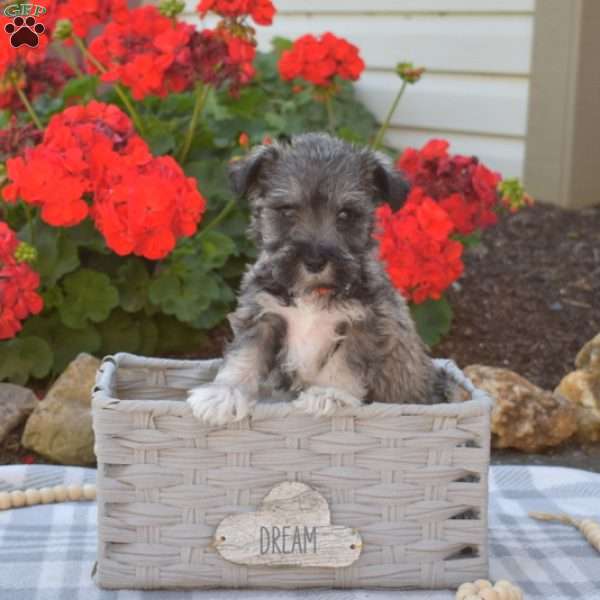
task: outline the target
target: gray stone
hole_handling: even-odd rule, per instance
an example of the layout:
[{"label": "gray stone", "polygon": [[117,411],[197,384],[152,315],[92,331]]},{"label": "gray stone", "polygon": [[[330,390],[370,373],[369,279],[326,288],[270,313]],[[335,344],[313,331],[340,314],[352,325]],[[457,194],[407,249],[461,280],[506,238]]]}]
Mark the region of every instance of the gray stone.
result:
[{"label": "gray stone", "polygon": [[51,388],[43,401],[39,402],[36,408],[27,421],[22,440],[24,446],[56,462],[75,465],[90,465],[96,461],[93,449],[94,441],[91,412],[91,391],[95,381],[96,372],[100,364],[100,360],[88,354],[80,354],[66,369]]},{"label": "gray stone", "polygon": [[2,442],[8,433],[22,422],[34,409],[39,402],[32,391],[22,386],[6,383],[0,385],[0,442]]}]

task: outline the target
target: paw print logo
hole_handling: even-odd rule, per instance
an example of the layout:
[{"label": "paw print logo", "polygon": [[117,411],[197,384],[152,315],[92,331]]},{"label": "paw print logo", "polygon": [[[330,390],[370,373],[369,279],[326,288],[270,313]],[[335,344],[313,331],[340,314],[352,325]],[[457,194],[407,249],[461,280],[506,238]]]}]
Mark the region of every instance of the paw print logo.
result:
[{"label": "paw print logo", "polygon": [[35,49],[39,43],[39,37],[45,30],[44,25],[36,22],[36,19],[32,16],[28,16],[25,20],[20,15],[14,18],[12,23],[7,23],[4,28],[5,32],[10,35],[10,43],[15,48],[25,45]]}]

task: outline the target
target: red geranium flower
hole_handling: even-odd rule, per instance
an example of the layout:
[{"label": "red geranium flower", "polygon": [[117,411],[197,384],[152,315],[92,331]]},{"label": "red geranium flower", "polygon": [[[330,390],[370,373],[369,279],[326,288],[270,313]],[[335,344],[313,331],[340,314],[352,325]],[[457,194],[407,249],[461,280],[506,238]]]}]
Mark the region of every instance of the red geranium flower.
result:
[{"label": "red geranium flower", "polygon": [[378,229],[377,238],[380,243],[380,258],[385,264],[392,283],[410,300],[416,303],[420,303],[428,299],[439,299],[444,290],[461,275],[463,270],[462,255],[463,245],[450,237],[454,230],[454,225],[444,210],[420,188],[413,188],[404,206],[394,214],[389,205],[384,204],[377,211]]},{"label": "red geranium flower", "polygon": [[255,73],[252,64],[255,54],[255,46],[251,41],[236,37],[227,29],[221,28],[216,30],[210,30],[194,31],[190,37],[186,51],[180,54],[180,59],[173,63],[169,69],[169,76],[172,82],[178,81],[181,89],[191,88],[197,80],[217,88],[228,83],[230,94],[235,95],[241,86],[249,82]]},{"label": "red geranium flower", "polygon": [[93,101],[86,106],[74,106],[53,117],[46,130],[42,143],[25,151],[24,157],[18,157],[8,161],[8,175],[12,182],[3,189],[4,199],[12,203],[20,196],[26,203],[41,207],[41,218],[54,226],[73,226],[91,214],[110,248],[122,255],[133,253],[152,259],[163,258],[172,250],[178,237],[193,235],[204,211],[204,200],[197,190],[194,178],[186,178],[180,166],[170,157],[153,158],[145,142],[136,134],[128,117],[117,107]]},{"label": "red geranium flower", "polygon": [[301,78],[318,86],[326,87],[331,85],[335,76],[348,80],[356,81],[364,69],[365,65],[359,54],[358,48],[344,39],[327,32],[319,38],[309,34],[302,36],[295,41],[292,48],[283,52],[278,66],[282,79],[289,80]]},{"label": "red geranium flower", "polygon": [[92,193],[102,180],[104,174],[115,163],[124,161],[126,157],[130,160],[150,160],[151,156],[145,144],[135,133],[129,118],[115,106],[93,101],[85,106],[74,106],[53,117],[47,126],[42,143],[33,148],[26,149],[23,157],[17,157],[7,161],[8,178],[13,181],[3,189],[3,197],[8,202],[15,202],[19,197],[26,203],[41,207],[41,218],[52,226],[73,226],[85,219],[89,212],[86,194]]},{"label": "red geranium flower", "polygon": [[108,246],[119,255],[135,254],[156,260],[163,258],[174,248],[177,238],[194,234],[205,207],[205,201],[196,188],[195,179],[185,177],[180,167],[172,157],[164,156],[141,165],[118,166],[111,172],[107,184],[99,190],[94,203],[93,214],[96,225],[105,237]]},{"label": "red geranium flower", "polygon": [[[112,82],[120,82],[130,87],[134,98],[140,100],[149,95],[165,96],[170,92],[183,92],[190,83],[179,75],[178,65],[190,60],[190,51],[188,44],[194,29],[191,25],[171,19],[163,15],[153,6],[144,6],[128,12],[127,20],[109,23],[101,34],[90,43],[89,52],[108,70],[100,76],[103,81]],[[93,73],[96,69],[92,63],[88,67]]]},{"label": "red geranium flower", "polygon": [[479,162],[477,158],[458,155],[448,155],[449,142],[442,140],[431,140],[419,150],[411,148],[406,149],[397,161],[397,166],[405,175],[412,185],[421,187],[427,195],[435,200],[446,210],[453,222],[458,233],[467,235],[478,229],[483,229],[497,222],[496,209],[499,201],[498,188],[501,178],[499,174],[492,171]]},{"label": "red geranium flower", "polygon": [[202,18],[210,11],[214,12],[226,18],[243,18],[250,15],[255,22],[260,25],[271,25],[275,14],[276,10],[271,0],[201,0],[197,6],[197,10]]},{"label": "red geranium flower", "polygon": [[43,308],[43,301],[37,292],[40,284],[39,274],[32,269],[27,263],[19,263],[15,258],[15,251],[19,244],[17,237],[5,222],[0,222],[0,340],[12,338],[22,327],[21,322],[32,314],[38,314]]}]

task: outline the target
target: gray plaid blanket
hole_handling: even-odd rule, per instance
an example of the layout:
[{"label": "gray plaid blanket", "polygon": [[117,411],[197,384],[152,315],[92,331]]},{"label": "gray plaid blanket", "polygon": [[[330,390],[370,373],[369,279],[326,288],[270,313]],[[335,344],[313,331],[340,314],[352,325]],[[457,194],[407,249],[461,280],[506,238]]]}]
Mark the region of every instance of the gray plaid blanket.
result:
[{"label": "gray plaid blanket", "polygon": [[[600,474],[555,467],[528,467],[496,466],[491,468],[490,491],[490,554],[491,580],[508,579],[524,588],[526,600],[600,600],[600,553],[589,546],[577,530],[558,524],[536,522],[526,515],[531,510],[557,513],[568,512],[574,515],[600,517]],[[246,600],[452,600],[455,593],[448,591],[380,591],[353,590],[333,591],[324,590],[291,592],[231,591],[177,592],[103,591],[96,588],[90,576],[95,557],[96,512],[94,503],[63,503],[0,512],[0,600],[7,600]],[[0,491],[72,483],[94,482],[94,470],[37,465],[25,466],[0,467]]]}]

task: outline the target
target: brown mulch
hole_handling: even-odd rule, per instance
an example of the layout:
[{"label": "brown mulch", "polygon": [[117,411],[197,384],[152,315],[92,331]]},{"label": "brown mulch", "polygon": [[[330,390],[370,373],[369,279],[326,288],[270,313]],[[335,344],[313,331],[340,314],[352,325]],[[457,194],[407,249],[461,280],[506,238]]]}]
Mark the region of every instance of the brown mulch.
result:
[{"label": "brown mulch", "polygon": [[[450,333],[434,350],[435,356],[452,358],[462,367],[475,363],[510,368],[542,387],[552,390],[565,374],[572,370],[574,357],[584,343],[600,331],[600,206],[576,211],[566,211],[546,205],[538,204],[504,220],[484,233],[481,244],[467,253],[465,260],[465,274],[449,293],[448,298],[454,310],[454,322]],[[0,445],[0,465],[29,461],[44,462],[42,458],[22,448],[19,442],[22,431],[22,426],[10,434]],[[220,356],[225,340],[230,338],[229,328],[225,325],[215,329],[195,359]],[[556,456],[556,463],[590,468],[588,462],[597,460],[599,456],[589,457],[574,445]],[[498,458],[502,462],[530,461],[535,457],[506,452]],[[549,462],[549,456],[544,454],[543,462]]]},{"label": "brown mulch", "polygon": [[435,349],[434,355],[453,358],[461,367],[476,363],[512,369],[543,388],[554,389],[564,375],[574,369],[574,358],[584,343],[600,332],[600,206],[576,211],[568,211],[542,204],[538,204],[504,220],[497,226],[485,231],[481,244],[468,252],[465,258],[465,274],[447,296],[455,313],[451,333]]}]

